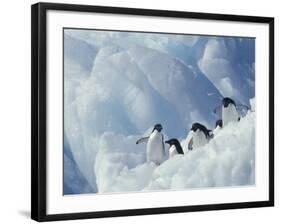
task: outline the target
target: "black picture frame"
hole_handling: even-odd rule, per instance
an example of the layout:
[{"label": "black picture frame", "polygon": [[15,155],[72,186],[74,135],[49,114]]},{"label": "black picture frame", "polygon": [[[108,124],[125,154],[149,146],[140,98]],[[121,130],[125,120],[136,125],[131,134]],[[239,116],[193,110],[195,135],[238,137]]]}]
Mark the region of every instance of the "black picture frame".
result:
[{"label": "black picture frame", "polygon": [[[31,32],[32,40],[31,57],[32,61],[31,68],[31,93],[32,97],[31,102],[31,119],[32,135],[31,146],[31,178],[31,218],[37,221],[47,221],[76,219],[95,218],[123,216],[186,212],[246,208],[274,206],[274,18],[266,17],[231,15],[174,11],[154,10],[148,9],[126,8],[65,4],[43,3],[32,4],[31,23]],[[170,207],[122,210],[107,211],[48,215],[46,211],[46,150],[47,140],[46,136],[47,120],[47,112],[46,98],[47,94],[46,81],[46,39],[47,35],[46,26],[46,14],[48,10],[57,10],[81,12],[86,12],[88,13],[95,12],[116,14],[167,17],[199,19],[223,21],[246,22],[260,23],[269,24],[269,107],[269,200],[265,201],[203,205]]]}]

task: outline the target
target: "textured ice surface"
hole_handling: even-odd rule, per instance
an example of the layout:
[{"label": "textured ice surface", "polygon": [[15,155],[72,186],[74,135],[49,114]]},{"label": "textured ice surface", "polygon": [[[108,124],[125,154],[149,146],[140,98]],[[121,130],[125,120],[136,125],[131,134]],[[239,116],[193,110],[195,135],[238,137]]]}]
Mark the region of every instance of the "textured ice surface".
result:
[{"label": "textured ice surface", "polygon": [[238,122],[229,123],[225,128],[215,131],[215,137],[208,143],[202,147],[189,151],[187,148],[188,139],[183,139],[181,143],[185,152],[185,155],[176,155],[168,159],[158,167],[152,163],[145,163],[145,147],[140,147],[135,145],[135,140],[138,137],[130,136],[126,137],[116,135],[112,133],[106,133],[102,135],[96,160],[95,171],[97,178],[97,185],[100,193],[105,192],[140,191],[166,189],[179,189],[205,187],[217,187],[228,186],[251,185],[255,183],[255,122],[255,112],[250,112]]},{"label": "textured ice surface", "polygon": [[[186,137],[193,122],[199,122],[213,129],[216,119],[211,111],[220,104],[221,97],[231,97],[238,102],[249,105],[249,99],[254,97],[254,39],[198,36],[140,34],[121,32],[107,32],[84,30],[65,30],[64,41],[64,104],[64,128],[72,160],[65,155],[65,186],[71,186],[75,179],[79,182],[68,192],[75,193],[122,191],[134,191],[152,189],[166,189],[190,187],[253,184],[254,162],[248,163],[254,159],[254,135],[245,135],[245,130],[238,127],[248,122],[249,128],[254,128],[250,123],[254,118],[254,113],[247,116],[243,122],[231,125],[233,133],[227,133],[228,127],[224,130],[225,134],[215,139],[205,147],[183,156],[177,155],[158,167],[145,163],[145,144],[135,145],[137,139],[148,134],[155,123],[160,123],[164,126],[165,139],[176,137],[182,141],[183,146],[187,142]],[[230,144],[225,137],[234,139],[238,138],[237,144]]]}]

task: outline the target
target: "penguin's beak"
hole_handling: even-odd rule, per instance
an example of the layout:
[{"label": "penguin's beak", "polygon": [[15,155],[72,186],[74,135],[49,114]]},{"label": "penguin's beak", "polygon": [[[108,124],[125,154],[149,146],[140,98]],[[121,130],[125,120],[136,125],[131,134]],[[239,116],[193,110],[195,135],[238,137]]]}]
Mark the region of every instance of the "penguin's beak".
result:
[{"label": "penguin's beak", "polygon": [[224,108],[228,107],[228,104],[230,104],[226,101],[224,101],[223,104]]},{"label": "penguin's beak", "polygon": [[171,144],[170,143],[168,140],[164,142],[167,144]]}]

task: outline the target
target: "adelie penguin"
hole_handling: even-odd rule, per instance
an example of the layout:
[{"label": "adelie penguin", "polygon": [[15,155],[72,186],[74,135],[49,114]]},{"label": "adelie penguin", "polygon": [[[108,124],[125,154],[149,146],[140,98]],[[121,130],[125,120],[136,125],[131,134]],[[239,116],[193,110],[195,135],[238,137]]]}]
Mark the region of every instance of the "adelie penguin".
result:
[{"label": "adelie penguin", "polygon": [[222,119],[218,119],[220,120],[217,120],[215,125],[216,127],[215,128],[219,127],[222,128]]},{"label": "adelie penguin", "polygon": [[216,121],[215,126],[215,127],[212,131],[213,135],[216,136],[222,128],[223,124],[222,126],[222,119],[220,119]]},{"label": "adelie penguin", "polygon": [[190,141],[189,140],[188,149],[190,150],[194,150],[192,149],[197,148],[203,146],[207,143],[208,143],[211,138],[213,138],[213,134],[211,130],[208,129],[203,125],[199,123],[194,123],[192,126],[191,130],[192,132],[192,137]]},{"label": "adelie penguin", "polygon": [[228,97],[224,97],[222,101],[222,125],[223,127],[230,123],[230,122],[239,121],[239,115],[236,106],[236,104],[233,99],[232,99]]},{"label": "adelie penguin", "polygon": [[178,140],[174,138],[166,141],[164,142],[170,145],[169,150],[169,158],[173,157],[175,155],[180,154],[184,154],[183,150]]},{"label": "adelie penguin", "polygon": [[164,139],[162,132],[161,134],[162,129],[163,129],[161,124],[156,124],[153,129],[151,133],[148,137],[144,137],[138,140],[136,143],[137,144],[144,142],[147,142],[146,154],[146,158],[147,162],[152,162],[156,164],[156,165],[160,165],[162,162],[164,158],[165,150],[164,143],[163,139]]}]

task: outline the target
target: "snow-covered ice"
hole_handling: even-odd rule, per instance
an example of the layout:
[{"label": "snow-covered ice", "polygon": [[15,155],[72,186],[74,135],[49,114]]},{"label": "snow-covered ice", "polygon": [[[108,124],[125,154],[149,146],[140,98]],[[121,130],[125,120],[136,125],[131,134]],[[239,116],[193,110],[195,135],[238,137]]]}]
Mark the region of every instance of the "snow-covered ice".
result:
[{"label": "snow-covered ice", "polygon": [[[64,39],[64,120],[65,138],[67,142],[65,149],[65,189],[71,189],[65,193],[117,192],[223,186],[247,185],[254,184],[255,168],[254,122],[255,115],[254,108],[238,123],[231,123],[224,128],[215,130],[215,138],[203,147],[189,152],[187,148],[192,123],[199,122],[212,129],[217,118],[212,112],[219,104],[223,96],[231,97],[238,103],[242,103],[254,107],[254,100],[249,100],[255,97],[254,54],[254,38],[239,38],[154,34],[64,29]],[[166,147],[165,162],[159,166],[146,162],[146,144],[135,145],[136,140],[149,134],[155,123],[162,123],[165,139],[176,138],[180,140],[186,154],[174,156],[168,160],[168,152]],[[73,179],[78,181],[73,188]]]},{"label": "snow-covered ice", "polygon": [[181,144],[185,150],[185,155],[176,155],[168,159],[158,167],[152,163],[145,163],[145,147],[140,148],[134,144],[136,137],[132,136],[126,137],[116,135],[112,133],[106,133],[102,136],[96,161],[95,170],[97,177],[97,185],[100,193],[107,192],[138,191],[166,189],[180,189],[204,187],[215,187],[230,186],[251,185],[255,183],[255,112],[250,112],[238,122],[234,122],[217,131],[213,139],[207,144],[201,147],[188,152],[186,139],[182,140]]}]

